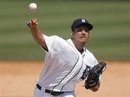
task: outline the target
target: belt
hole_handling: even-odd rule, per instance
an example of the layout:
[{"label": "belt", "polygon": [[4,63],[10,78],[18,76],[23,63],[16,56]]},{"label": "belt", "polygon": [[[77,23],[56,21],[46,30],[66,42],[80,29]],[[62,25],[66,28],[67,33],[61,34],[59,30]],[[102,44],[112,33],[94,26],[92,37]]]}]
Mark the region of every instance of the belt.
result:
[{"label": "belt", "polygon": [[[64,93],[65,92],[59,92],[51,90],[45,89],[45,93],[48,93],[54,96],[57,96]],[[43,88],[38,84],[36,84],[36,87],[40,90]]]}]

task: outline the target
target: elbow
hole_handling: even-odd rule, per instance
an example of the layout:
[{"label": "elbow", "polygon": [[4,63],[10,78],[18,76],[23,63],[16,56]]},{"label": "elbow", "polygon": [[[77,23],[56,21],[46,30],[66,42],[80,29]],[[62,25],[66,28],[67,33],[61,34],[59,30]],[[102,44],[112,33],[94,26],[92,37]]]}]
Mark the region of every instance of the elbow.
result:
[{"label": "elbow", "polygon": [[41,47],[47,51],[48,51],[48,50],[45,40],[39,40],[41,41],[37,40],[37,42]]}]

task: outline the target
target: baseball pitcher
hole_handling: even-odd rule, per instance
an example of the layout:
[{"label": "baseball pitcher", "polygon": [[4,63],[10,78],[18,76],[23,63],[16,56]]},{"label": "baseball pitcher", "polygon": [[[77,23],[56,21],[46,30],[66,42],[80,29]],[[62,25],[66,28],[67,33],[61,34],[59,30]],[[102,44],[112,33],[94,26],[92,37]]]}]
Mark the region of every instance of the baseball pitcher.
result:
[{"label": "baseball pitcher", "polygon": [[82,18],[78,18],[73,21],[71,28],[70,39],[66,40],[56,35],[48,36],[43,33],[45,32],[41,32],[38,27],[38,23],[37,19],[33,19],[28,22],[27,24],[31,31],[32,35],[34,39],[41,47],[45,52],[44,67],[42,70],[36,85],[34,92],[34,97],[76,97],[75,94],[74,90],[77,82],[81,81],[85,81],[84,87],[93,91],[94,92],[98,90],[100,86],[100,82],[99,78],[102,73],[103,70],[106,65],[104,62],[98,62],[97,60],[91,52],[86,48],[85,49],[85,45],[89,38],[90,32],[93,28],[93,25],[89,23],[86,19]]}]

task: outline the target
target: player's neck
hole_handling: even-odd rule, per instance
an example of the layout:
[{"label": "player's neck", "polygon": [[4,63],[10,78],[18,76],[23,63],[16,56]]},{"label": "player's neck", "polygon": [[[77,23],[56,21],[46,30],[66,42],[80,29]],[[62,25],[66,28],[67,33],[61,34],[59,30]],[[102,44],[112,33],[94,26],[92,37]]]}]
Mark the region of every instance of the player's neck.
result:
[{"label": "player's neck", "polygon": [[78,42],[73,41],[74,44],[77,50],[81,53],[85,52],[84,51],[84,45],[86,44],[82,44]]},{"label": "player's neck", "polygon": [[82,54],[84,51],[83,47],[82,49],[78,49],[78,51]]}]

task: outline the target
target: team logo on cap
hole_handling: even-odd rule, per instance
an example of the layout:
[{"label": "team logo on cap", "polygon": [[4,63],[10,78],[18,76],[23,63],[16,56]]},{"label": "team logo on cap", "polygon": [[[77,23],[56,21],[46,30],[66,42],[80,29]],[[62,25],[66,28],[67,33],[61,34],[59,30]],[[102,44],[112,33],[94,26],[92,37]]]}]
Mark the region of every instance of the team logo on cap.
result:
[{"label": "team logo on cap", "polygon": [[80,20],[83,22],[86,22],[85,19]]}]

